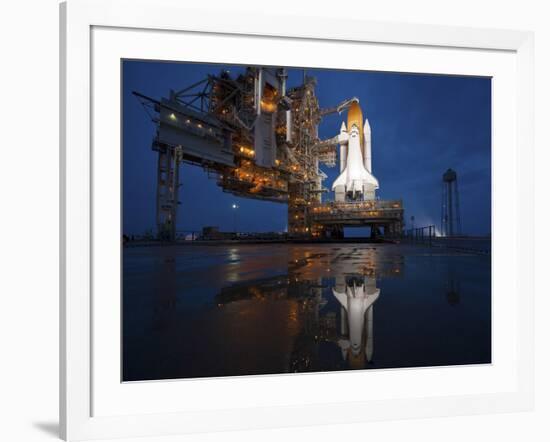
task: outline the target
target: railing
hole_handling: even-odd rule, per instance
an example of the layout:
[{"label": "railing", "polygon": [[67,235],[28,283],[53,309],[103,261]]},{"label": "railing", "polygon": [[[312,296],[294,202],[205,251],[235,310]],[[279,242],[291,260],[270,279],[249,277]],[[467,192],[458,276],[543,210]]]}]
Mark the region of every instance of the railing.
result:
[{"label": "railing", "polygon": [[218,231],[204,232],[190,231],[185,234],[180,234],[178,231],[177,240],[180,241],[209,241],[213,242],[220,241],[238,241],[242,242],[249,241],[278,241],[287,239],[288,235],[286,232],[246,232],[236,231],[230,232]]},{"label": "railing", "polygon": [[431,247],[435,241],[436,235],[436,230],[435,225],[426,226],[417,228],[412,228],[404,231],[401,237],[402,240],[412,243],[419,244],[425,244]]},{"label": "railing", "polygon": [[176,233],[176,241],[193,241],[199,239],[202,233],[202,231],[194,230],[177,230]]},{"label": "railing", "polygon": [[345,202],[328,201],[320,204],[316,204],[312,206],[313,209],[317,208],[327,210],[349,210],[353,211],[389,209],[402,209],[402,200],[367,200],[369,201]]}]

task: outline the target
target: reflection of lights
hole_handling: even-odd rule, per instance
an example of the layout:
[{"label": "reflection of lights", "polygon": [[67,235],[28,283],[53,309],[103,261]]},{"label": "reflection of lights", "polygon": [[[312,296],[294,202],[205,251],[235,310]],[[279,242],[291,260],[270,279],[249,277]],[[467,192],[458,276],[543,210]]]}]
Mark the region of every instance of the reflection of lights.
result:
[{"label": "reflection of lights", "polygon": [[289,320],[292,322],[298,322],[298,312],[297,305],[293,303],[290,308],[291,308],[289,312]]},{"label": "reflection of lights", "polygon": [[230,249],[229,250],[229,255],[232,260],[235,259],[239,259],[240,257],[238,252],[240,251],[236,248],[232,248]]}]

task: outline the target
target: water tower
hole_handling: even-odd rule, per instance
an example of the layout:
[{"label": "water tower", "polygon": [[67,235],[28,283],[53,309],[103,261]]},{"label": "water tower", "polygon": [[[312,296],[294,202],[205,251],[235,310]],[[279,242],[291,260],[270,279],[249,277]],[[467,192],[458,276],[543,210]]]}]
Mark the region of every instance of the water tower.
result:
[{"label": "water tower", "polygon": [[444,236],[456,236],[461,234],[461,224],[457,175],[455,171],[449,168],[443,175],[442,180],[443,184],[441,214],[441,234]]}]

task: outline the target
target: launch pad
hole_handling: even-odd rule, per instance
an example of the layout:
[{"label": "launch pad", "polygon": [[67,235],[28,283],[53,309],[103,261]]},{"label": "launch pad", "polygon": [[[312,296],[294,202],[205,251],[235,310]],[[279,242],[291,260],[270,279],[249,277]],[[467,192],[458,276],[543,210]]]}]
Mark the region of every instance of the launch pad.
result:
[{"label": "launch pad", "polygon": [[[302,85],[287,89],[287,73],[285,68],[248,67],[234,79],[227,71],[208,77],[180,91],[171,90],[168,97],[159,100],[134,92],[142,104],[149,110],[157,129],[151,146],[158,154],[157,170],[156,219],[158,239],[175,242],[178,210],[179,168],[183,162],[203,167],[224,191],[242,197],[260,199],[288,204],[288,235],[293,239],[342,238],[344,226],[370,226],[374,234],[383,231],[384,235],[399,236],[403,229],[403,206],[400,200],[379,200],[374,196],[379,184],[371,171],[370,128],[366,119],[364,127],[357,98],[351,98],[331,108],[320,108],[315,92],[316,79],[304,75]],[[318,128],[323,117],[348,110],[348,128],[343,124],[340,133],[329,139],[319,139]],[[321,194],[330,192],[322,183],[328,177],[318,166],[335,167],[338,162],[337,151],[340,145],[340,176],[333,186],[335,201],[324,202]]]},{"label": "launch pad", "polygon": [[401,200],[371,200],[373,201],[351,202],[327,202],[313,206],[310,212],[310,217],[314,226],[314,231],[322,231],[330,233],[330,237],[339,239],[344,237],[343,231],[344,227],[351,227],[370,226],[373,231],[372,236],[381,234],[385,237],[393,238],[401,236],[403,229],[403,213],[404,211]]}]

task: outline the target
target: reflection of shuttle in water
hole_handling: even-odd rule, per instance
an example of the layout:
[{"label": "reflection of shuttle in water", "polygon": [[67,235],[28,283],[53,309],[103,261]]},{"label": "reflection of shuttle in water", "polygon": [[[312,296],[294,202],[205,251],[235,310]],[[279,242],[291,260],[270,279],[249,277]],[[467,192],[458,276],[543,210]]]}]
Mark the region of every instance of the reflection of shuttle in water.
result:
[{"label": "reflection of shuttle in water", "polygon": [[361,363],[359,359],[363,345],[363,338],[365,335],[365,355],[367,363],[372,360],[373,352],[373,304],[378,298],[380,294],[380,289],[376,288],[376,279],[361,276],[338,281],[332,292],[342,306],[341,316],[342,322],[342,334],[348,334],[349,339],[340,339],[338,343],[341,348],[344,359],[346,359],[351,348],[350,363],[356,362]]},{"label": "reflection of shuttle in water", "polygon": [[364,123],[361,109],[357,101],[353,102],[348,111],[348,125],[342,124],[339,137],[340,151],[340,174],[333,184],[331,189],[335,191],[335,201],[345,201],[346,197],[356,200],[371,200],[375,199],[375,190],[379,188],[379,183],[372,173],[371,131],[368,119],[365,119]]}]

